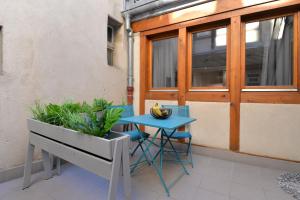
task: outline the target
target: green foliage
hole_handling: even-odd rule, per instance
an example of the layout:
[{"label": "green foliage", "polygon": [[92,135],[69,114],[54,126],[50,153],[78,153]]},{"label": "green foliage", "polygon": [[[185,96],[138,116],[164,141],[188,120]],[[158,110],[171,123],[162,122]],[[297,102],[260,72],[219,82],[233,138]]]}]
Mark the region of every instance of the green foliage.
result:
[{"label": "green foliage", "polygon": [[112,102],[108,102],[107,100],[103,99],[97,99],[95,98],[93,102],[93,111],[95,112],[102,111],[108,108],[108,107],[112,105]]},{"label": "green foliage", "polygon": [[31,107],[31,111],[34,119],[36,119],[43,122],[47,122],[47,116],[45,108],[45,105],[42,105],[40,102],[36,101],[34,107]]},{"label": "green foliage", "polygon": [[75,103],[71,101],[66,101],[68,102],[64,102],[61,106],[62,110],[67,110],[71,112],[72,113],[78,113],[82,112],[82,105],[79,103]]},{"label": "green foliage", "polygon": [[34,107],[31,109],[34,119],[58,126],[63,126],[70,129],[82,132],[83,133],[100,137],[105,137],[105,136],[119,119],[124,109],[117,108],[113,108],[109,109],[113,102],[109,102],[103,99],[94,99],[92,106],[86,102],[80,103],[69,102],[71,101],[66,102],[61,105],[49,103],[50,104],[44,105],[36,102]]}]

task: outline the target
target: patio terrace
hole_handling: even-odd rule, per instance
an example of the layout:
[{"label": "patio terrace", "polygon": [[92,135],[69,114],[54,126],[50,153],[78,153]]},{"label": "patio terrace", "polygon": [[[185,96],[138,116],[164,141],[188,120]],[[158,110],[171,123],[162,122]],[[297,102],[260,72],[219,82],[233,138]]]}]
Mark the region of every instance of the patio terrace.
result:
[{"label": "patio terrace", "polygon": [[[277,183],[276,178],[285,171],[281,170],[268,168],[228,161],[200,155],[194,153],[194,168],[189,167],[190,176],[186,175],[181,178],[170,191],[171,197],[167,197],[160,183],[157,175],[152,167],[147,166],[139,168],[136,173],[132,176],[132,199],[139,200],[161,200],[165,199],[174,200],[192,200],[196,199],[207,200],[292,200],[293,198],[281,190]],[[25,190],[21,190],[22,178],[0,184],[0,199],[5,200],[98,200],[107,198],[108,185],[108,181],[76,166],[69,164],[65,164],[62,168],[62,172],[60,176],[55,176],[48,180],[41,180],[43,173],[38,173],[33,176],[34,181],[31,187]],[[171,163],[166,163],[164,170],[166,179],[170,180],[173,176],[179,172],[179,166]],[[118,199],[123,199],[122,192],[122,187],[118,187]]]}]

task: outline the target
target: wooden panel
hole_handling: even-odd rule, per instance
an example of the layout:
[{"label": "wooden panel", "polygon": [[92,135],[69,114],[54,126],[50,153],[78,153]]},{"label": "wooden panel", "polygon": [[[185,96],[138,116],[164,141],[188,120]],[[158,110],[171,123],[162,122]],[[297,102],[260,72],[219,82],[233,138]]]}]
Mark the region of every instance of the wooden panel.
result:
[{"label": "wooden panel", "polygon": [[148,19],[135,22],[132,27],[133,27],[134,32],[137,32],[156,28],[173,24],[206,16],[210,15],[229,11],[247,7],[268,2],[275,1],[273,0],[234,0],[236,1],[228,0],[218,0],[195,6],[185,9],[177,11],[167,14],[155,17]]},{"label": "wooden panel", "polygon": [[178,95],[177,92],[173,92],[161,91],[152,91],[150,92],[146,92],[145,95],[145,99],[154,100],[176,100],[178,99]]},{"label": "wooden panel", "polygon": [[187,92],[186,95],[186,101],[191,101],[208,102],[229,102],[229,93],[227,92]]},{"label": "wooden panel", "polygon": [[297,14],[297,21],[295,29],[296,29],[296,45],[294,51],[295,55],[297,56],[297,60],[295,60],[297,75],[296,73],[297,79],[297,86],[299,91],[300,89],[300,50],[299,52],[300,44],[300,37],[299,39],[300,35],[300,11],[298,11]]},{"label": "wooden panel", "polygon": [[146,36],[141,35],[140,38],[140,93],[139,110],[140,114],[144,114],[145,112],[145,100],[146,84],[145,82],[146,78],[147,60],[148,53],[147,50],[148,50],[147,45],[147,41],[148,43]]},{"label": "wooden panel", "polygon": [[186,86],[185,84],[186,80],[186,71],[187,57],[186,53],[187,49],[187,32],[186,28],[182,28],[179,30],[178,47],[178,91],[178,104],[181,105],[185,105],[185,100]]},{"label": "wooden panel", "polygon": [[31,119],[27,120],[28,125],[28,129],[31,131],[52,139],[63,143],[72,146],[76,147],[88,152],[110,160],[114,159],[113,158],[113,146],[114,140],[108,140],[106,139],[79,133],[79,132],[59,126],[57,126],[46,123]]},{"label": "wooden panel", "polygon": [[300,93],[298,92],[242,92],[241,95],[241,102],[244,103],[272,103],[277,104],[275,103],[282,104],[300,104]]},{"label": "wooden panel", "polygon": [[230,102],[231,100],[230,109],[230,149],[234,151],[238,151],[239,149],[239,141],[240,113],[240,81],[241,83],[240,77],[241,71],[240,73],[241,55],[241,49],[240,45],[242,41],[241,40],[241,19],[238,15],[237,17],[232,17],[231,20],[231,31],[230,29],[231,34],[231,38],[230,43],[231,47],[230,52],[231,57],[230,58],[231,65],[230,78],[231,76],[230,83]]},{"label": "wooden panel", "polygon": [[[227,19],[233,16],[237,16],[246,15],[252,13],[267,11],[275,9],[280,9],[284,7],[288,9],[291,7],[299,6],[300,3],[299,0],[277,0],[273,1],[268,1],[268,3],[262,3],[265,2],[260,0],[261,4],[245,7],[243,9],[227,10],[231,12],[219,12],[214,10],[214,8],[210,8],[212,13],[206,14],[208,12],[202,12],[201,9],[195,11],[194,16],[190,16],[191,13],[188,12],[188,8],[180,11],[182,12],[186,11],[186,15],[182,15],[175,20],[170,20],[167,18],[175,18],[176,12],[171,13],[139,21],[133,23],[132,25],[134,32],[140,32],[158,28],[164,29],[165,28],[171,30],[194,25],[212,22],[218,20]],[[196,7],[191,7],[196,9]]]},{"label": "wooden panel", "polygon": [[45,150],[50,153],[56,155],[61,158],[78,166],[88,170],[94,173],[107,179],[110,179],[112,164],[112,163],[83,152],[56,142],[37,135],[36,134],[30,133],[30,143],[34,145],[38,148]]}]

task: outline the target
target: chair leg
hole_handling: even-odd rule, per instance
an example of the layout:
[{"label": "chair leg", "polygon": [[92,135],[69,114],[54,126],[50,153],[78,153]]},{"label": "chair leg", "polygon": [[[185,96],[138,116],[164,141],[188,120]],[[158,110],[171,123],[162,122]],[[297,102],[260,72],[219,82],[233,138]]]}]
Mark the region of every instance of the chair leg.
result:
[{"label": "chair leg", "polygon": [[188,176],[189,174],[185,166],[184,167],[184,163],[180,160],[180,156],[178,154],[171,141],[170,138],[167,137],[167,139],[169,143],[171,146],[171,147],[175,154],[177,160],[181,165],[184,171]]},{"label": "chair leg", "polygon": [[161,146],[160,157],[160,167],[162,171],[163,161],[164,152],[163,139],[163,133],[161,136],[161,141],[160,142]]},{"label": "chair leg", "polygon": [[188,156],[191,145],[191,138],[189,138],[189,143],[188,141],[186,154]]},{"label": "chair leg", "polygon": [[190,161],[193,169],[193,164],[192,153],[191,140],[193,138],[189,138],[189,140],[187,152],[187,156],[191,157],[190,158]]},{"label": "chair leg", "polygon": [[[142,152],[146,155],[146,153],[142,145],[142,141],[140,144],[140,145]],[[151,165],[151,162],[149,161],[147,155],[146,158],[146,159],[149,166]],[[150,153],[149,151],[148,153]],[[151,155],[151,157],[152,157],[152,156]]]},{"label": "chair leg", "polygon": [[[139,147],[140,147],[144,155],[145,153],[145,151],[142,145],[143,141],[139,141],[139,144],[138,144],[130,155],[131,155],[131,158],[133,156]],[[147,157],[147,162],[150,166],[151,164],[151,163],[148,159]]]},{"label": "chair leg", "polygon": [[140,145],[140,141],[139,144],[136,146],[131,154],[131,156],[133,156],[137,150]]}]

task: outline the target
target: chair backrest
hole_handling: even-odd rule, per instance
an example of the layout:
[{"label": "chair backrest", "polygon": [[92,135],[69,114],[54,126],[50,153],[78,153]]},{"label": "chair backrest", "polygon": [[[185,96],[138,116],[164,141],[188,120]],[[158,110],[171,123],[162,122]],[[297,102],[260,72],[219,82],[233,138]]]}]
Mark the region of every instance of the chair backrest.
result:
[{"label": "chair backrest", "polygon": [[189,106],[187,105],[183,106],[175,105],[162,105],[163,108],[167,108],[172,109],[172,115],[175,115],[184,117],[188,117],[190,116],[189,111]]},{"label": "chair backrest", "polygon": [[121,117],[127,117],[134,116],[134,114],[133,105],[112,105],[114,106],[109,106],[109,108],[120,108],[124,109],[123,113],[122,113]]},{"label": "chair backrest", "polygon": [[[185,117],[190,117],[189,108],[189,106],[187,105],[183,106],[175,105],[162,105],[163,108],[168,108],[172,109],[172,115],[180,116]],[[189,124],[185,126],[185,131],[190,131],[190,124]]]}]

